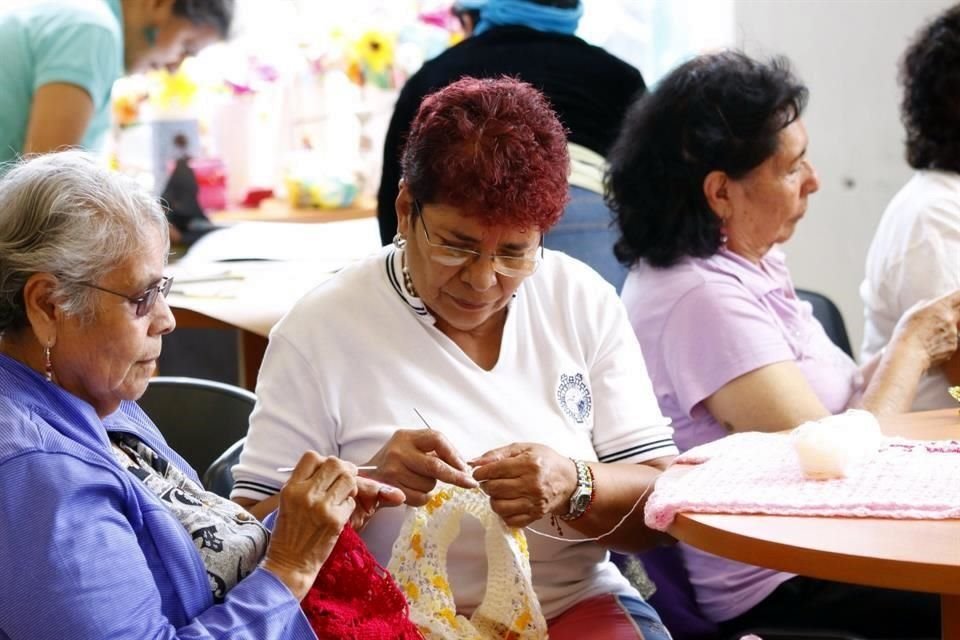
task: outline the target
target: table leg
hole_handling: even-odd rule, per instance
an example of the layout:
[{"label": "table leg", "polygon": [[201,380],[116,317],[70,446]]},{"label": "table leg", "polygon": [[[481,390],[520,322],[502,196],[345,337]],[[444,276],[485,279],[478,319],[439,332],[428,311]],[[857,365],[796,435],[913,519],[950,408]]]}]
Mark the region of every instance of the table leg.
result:
[{"label": "table leg", "polygon": [[238,330],[239,369],[240,385],[249,390],[254,391],[260,366],[262,362],[268,342],[267,338],[245,330]]},{"label": "table leg", "polygon": [[942,636],[943,640],[960,640],[960,595],[955,595],[942,594],[941,602]]}]

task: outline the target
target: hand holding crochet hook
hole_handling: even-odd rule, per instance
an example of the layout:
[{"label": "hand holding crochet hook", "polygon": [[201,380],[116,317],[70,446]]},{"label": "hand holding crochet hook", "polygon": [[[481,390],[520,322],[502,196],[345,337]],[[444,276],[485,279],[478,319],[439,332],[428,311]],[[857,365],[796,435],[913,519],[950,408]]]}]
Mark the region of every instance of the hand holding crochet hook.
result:
[{"label": "hand holding crochet hook", "polygon": [[[312,451],[305,452],[297,466],[303,465],[305,459],[319,458],[326,466],[334,461],[344,466],[349,476],[349,480],[353,488],[350,497],[354,507],[347,520],[357,532],[361,530],[380,507],[394,507],[405,503],[405,496],[403,492],[392,486],[358,474],[358,472],[376,469],[372,466],[356,466],[351,463],[332,457],[327,458]],[[281,493],[263,502],[267,509],[274,510],[280,503],[282,494],[294,479],[292,474],[290,479],[284,486]],[[298,467],[281,467],[276,470],[283,473],[295,473]]]},{"label": "hand holding crochet hook", "polygon": [[290,478],[280,491],[276,521],[262,565],[277,576],[301,600],[315,580],[319,570],[333,549],[343,527],[357,508],[358,487],[355,467],[350,463],[308,451],[301,458],[293,469]]},{"label": "hand holding crochet hook", "polygon": [[367,473],[370,477],[401,490],[406,495],[406,503],[412,506],[423,506],[439,480],[462,488],[477,488],[480,484],[473,478],[470,468],[443,434],[432,429],[426,421],[420,416],[427,428],[418,430],[398,429],[369,462],[375,469]]}]

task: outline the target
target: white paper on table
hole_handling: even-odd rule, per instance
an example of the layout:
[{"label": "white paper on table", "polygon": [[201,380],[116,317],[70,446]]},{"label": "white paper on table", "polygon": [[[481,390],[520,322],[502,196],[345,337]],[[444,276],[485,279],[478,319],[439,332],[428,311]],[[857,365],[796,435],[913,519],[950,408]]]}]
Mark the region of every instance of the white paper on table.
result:
[{"label": "white paper on table", "polygon": [[256,221],[244,222],[208,233],[197,241],[179,262],[183,263],[250,260],[310,260],[328,263],[335,269],[367,256],[380,248],[379,232],[376,218],[370,217],[336,222],[318,223],[263,222]]},{"label": "white paper on table", "polygon": [[183,258],[168,268],[168,273],[175,278],[168,301],[171,306],[191,310],[263,336],[309,291],[329,279],[336,271],[380,249],[376,218],[363,219],[317,224],[247,222],[209,233],[198,241]]},{"label": "white paper on table", "polygon": [[209,264],[186,265],[179,263],[170,266],[167,272],[175,278],[167,303],[173,307],[191,310],[266,337],[271,328],[308,292],[335,274],[327,265],[309,261],[264,261],[264,262],[231,263],[231,273],[234,277],[218,282],[203,282],[178,284],[177,278],[190,276],[194,267],[209,268]]}]

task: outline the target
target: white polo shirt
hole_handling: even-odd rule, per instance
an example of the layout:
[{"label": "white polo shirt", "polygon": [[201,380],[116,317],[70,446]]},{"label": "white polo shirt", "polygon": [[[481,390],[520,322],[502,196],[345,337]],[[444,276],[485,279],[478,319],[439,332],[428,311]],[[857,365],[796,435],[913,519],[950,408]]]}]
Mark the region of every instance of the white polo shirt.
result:
[{"label": "white polo shirt", "polygon": [[[865,279],[859,288],[865,309],[865,325],[860,360],[866,361],[887,344],[900,317],[915,303],[935,298],[960,288],[960,174],[945,171],[921,170],[891,200],[883,215],[868,252]],[[938,367],[921,378],[912,410],[944,408],[956,405],[947,392],[949,382]]]},{"label": "white polo shirt", "polygon": [[[237,481],[232,496],[263,499],[276,492],[287,477],[275,469],[294,464],[305,450],[312,449],[357,463],[367,462],[398,428],[423,428],[415,408],[468,459],[494,448],[516,442],[540,442],[569,457],[606,462],[639,462],[676,453],[669,422],[658,409],[640,349],[615,290],[589,267],[561,253],[547,250],[540,269],[522,283],[509,307],[499,359],[490,372],[480,367],[434,325],[433,317],[420,300],[407,295],[402,286],[400,253],[389,246],[380,253],[347,269],[306,295],[273,330],[257,384],[258,401],[240,464],[233,470]],[[533,583],[548,620],[579,601],[602,593],[636,594],[597,543],[556,542],[528,532]],[[483,598],[485,584],[485,549],[479,525],[468,518],[448,555],[449,574],[459,610],[469,614]],[[407,507],[381,510],[361,533],[379,563],[386,565]],[[532,524],[536,530],[552,532],[548,519]]]}]

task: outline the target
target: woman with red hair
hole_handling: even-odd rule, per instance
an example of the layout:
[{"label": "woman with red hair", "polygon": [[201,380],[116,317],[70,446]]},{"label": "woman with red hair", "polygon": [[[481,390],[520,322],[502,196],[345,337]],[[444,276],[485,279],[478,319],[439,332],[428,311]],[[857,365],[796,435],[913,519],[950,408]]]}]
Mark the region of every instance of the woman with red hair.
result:
[{"label": "woman with red hair", "polygon": [[[403,181],[395,203],[399,222],[395,243],[366,261],[346,269],[308,295],[274,328],[257,386],[258,400],[244,454],[235,471],[234,498],[257,513],[271,508],[285,479],[278,470],[309,448],[374,468],[368,476],[402,489],[410,506],[426,505],[438,481],[466,488],[483,488],[492,510],[510,527],[526,527],[532,582],[552,638],[668,638],[657,616],[609,560],[608,547],[640,551],[656,542],[642,520],[642,500],[675,452],[671,430],[656,404],[640,351],[614,288],[584,264],[542,247],[543,234],[556,223],[566,203],[568,162],[565,131],[543,95],[517,79],[463,79],[425,98],[414,121],[402,157]],[[457,613],[471,614],[485,596],[487,565],[483,530],[467,521],[447,557]],[[387,510],[374,514],[362,535],[375,556],[386,566],[404,514]]]}]

